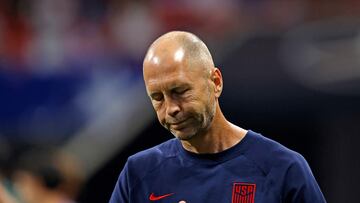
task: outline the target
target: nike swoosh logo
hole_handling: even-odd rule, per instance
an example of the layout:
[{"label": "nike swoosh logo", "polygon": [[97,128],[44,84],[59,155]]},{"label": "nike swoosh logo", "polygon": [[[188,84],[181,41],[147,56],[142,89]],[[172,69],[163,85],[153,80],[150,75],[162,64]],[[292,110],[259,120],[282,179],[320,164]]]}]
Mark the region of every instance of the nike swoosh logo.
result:
[{"label": "nike swoosh logo", "polygon": [[151,193],[149,199],[149,200],[154,201],[156,201],[172,195],[175,193],[171,193],[159,196],[155,196],[154,193]]}]

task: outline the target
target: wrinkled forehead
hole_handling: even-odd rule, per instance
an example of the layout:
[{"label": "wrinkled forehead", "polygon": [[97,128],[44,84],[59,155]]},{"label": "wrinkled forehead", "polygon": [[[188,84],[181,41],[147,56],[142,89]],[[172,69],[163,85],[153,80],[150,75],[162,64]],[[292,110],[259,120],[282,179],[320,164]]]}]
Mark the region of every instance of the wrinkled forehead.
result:
[{"label": "wrinkled forehead", "polygon": [[148,92],[153,90],[157,90],[161,89],[165,90],[186,85],[189,86],[196,84],[199,80],[203,78],[203,71],[199,68],[188,67],[190,66],[186,62],[186,60],[176,60],[176,53],[170,60],[165,58],[161,58],[158,63],[152,61],[144,64],[144,81]]},{"label": "wrinkled forehead", "polygon": [[196,69],[192,68],[191,69],[186,61],[187,60],[176,60],[176,56],[172,56],[172,58],[159,58],[151,59],[154,61],[150,61],[144,64],[143,74],[145,83],[147,84],[151,82],[152,81],[164,81],[170,79],[188,79],[200,74]]},{"label": "wrinkled forehead", "polygon": [[145,83],[145,85],[148,92],[160,90],[165,90],[172,89],[186,85],[189,86],[196,82],[195,77],[194,77],[190,74],[180,69],[167,69],[167,71],[165,72],[161,72],[157,74],[152,74],[145,78],[144,77]]}]

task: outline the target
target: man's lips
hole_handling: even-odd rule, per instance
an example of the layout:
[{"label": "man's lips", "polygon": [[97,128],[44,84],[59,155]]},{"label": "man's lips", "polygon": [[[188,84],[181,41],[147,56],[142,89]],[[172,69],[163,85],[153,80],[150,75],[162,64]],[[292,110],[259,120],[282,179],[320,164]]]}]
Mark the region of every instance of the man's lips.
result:
[{"label": "man's lips", "polygon": [[179,122],[169,123],[169,127],[170,125],[172,129],[176,130],[180,130],[185,127],[186,127],[186,123],[187,125],[186,121],[189,119],[185,119],[185,120]]},{"label": "man's lips", "polygon": [[178,125],[186,121],[186,118],[185,120],[178,122],[168,123],[171,125]]}]

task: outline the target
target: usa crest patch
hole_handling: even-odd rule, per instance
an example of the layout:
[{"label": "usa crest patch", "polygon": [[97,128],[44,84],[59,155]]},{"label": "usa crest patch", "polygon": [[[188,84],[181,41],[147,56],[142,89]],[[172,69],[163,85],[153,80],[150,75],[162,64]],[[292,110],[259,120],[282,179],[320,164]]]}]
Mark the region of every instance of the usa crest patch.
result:
[{"label": "usa crest patch", "polygon": [[250,183],[245,183],[239,182],[233,184],[232,201],[232,203],[254,203],[255,198],[256,184]]}]

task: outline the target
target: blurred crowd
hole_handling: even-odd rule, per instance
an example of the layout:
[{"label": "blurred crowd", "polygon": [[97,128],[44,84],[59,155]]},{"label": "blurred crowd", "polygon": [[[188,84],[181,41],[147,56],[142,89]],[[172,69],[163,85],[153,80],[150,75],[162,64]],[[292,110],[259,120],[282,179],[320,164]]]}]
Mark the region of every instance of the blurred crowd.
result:
[{"label": "blurred crowd", "polygon": [[[101,66],[110,66],[108,59],[115,63],[122,59],[126,60],[131,59],[139,60],[143,54],[149,42],[165,30],[174,29],[195,29],[195,32],[206,35],[206,37],[216,37],[227,34],[231,29],[236,30],[239,21],[247,22],[240,17],[241,12],[239,1],[227,0],[220,3],[216,1],[178,1],[163,1],[159,0],[153,1],[115,1],[107,0],[75,1],[67,0],[63,1],[47,0],[2,0],[0,4],[0,52],[2,69],[7,69],[44,74],[44,73],[75,72],[79,69],[87,70]],[[241,27],[246,27],[244,22]]]},{"label": "blurred crowd", "polygon": [[182,29],[196,28],[195,32],[200,31],[214,37],[226,34],[228,30],[235,28],[237,16],[239,6],[236,1],[228,0],[220,2],[214,1],[183,1],[99,0],[82,1],[78,0],[66,0],[62,1],[50,0],[1,0],[0,5],[0,43],[1,69],[9,70],[17,72],[29,72],[37,74],[45,74],[75,72],[82,70],[88,71],[94,68],[120,68],[121,60],[140,60],[150,42],[162,32],[173,28]]},{"label": "blurred crowd", "polygon": [[357,0],[335,1],[330,2],[324,1],[296,0],[292,1],[259,0],[255,1],[245,0],[226,0],[222,1],[210,0],[200,0],[196,1],[186,0],[149,0],[65,0],[61,1],[51,0],[0,0],[0,69],[9,71],[42,74],[87,71],[96,68],[124,68],[120,65],[131,60],[140,61],[150,42],[160,34],[168,30],[176,29],[185,30],[189,29],[203,37],[212,44],[221,43],[221,40],[240,33],[252,32],[260,29],[265,31],[284,30],[308,20],[316,20],[330,16],[342,15],[356,15],[359,11],[359,4]]}]

